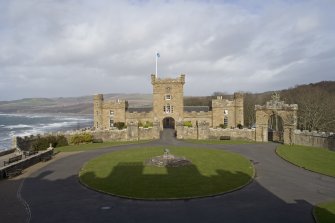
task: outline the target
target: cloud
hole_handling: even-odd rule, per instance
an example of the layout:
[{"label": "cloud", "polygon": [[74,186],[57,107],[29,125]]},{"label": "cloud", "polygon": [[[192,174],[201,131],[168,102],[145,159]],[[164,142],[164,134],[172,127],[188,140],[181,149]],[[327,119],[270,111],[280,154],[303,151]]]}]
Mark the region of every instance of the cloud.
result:
[{"label": "cloud", "polygon": [[244,1],[100,1],[79,0],[65,1],[26,1],[13,0],[5,1],[0,10],[0,100],[6,100],[27,97],[51,97],[84,95],[102,92],[151,93],[150,74],[155,72],[155,51],[159,50],[160,54],[158,72],[160,77],[177,77],[181,72],[186,74],[185,95],[208,95],[215,91],[233,92],[238,90],[259,92],[281,88],[286,88],[299,84],[324,80],[334,80],[333,71],[333,59],[335,55],[334,14],[335,4],[331,1],[256,1],[252,4]]}]

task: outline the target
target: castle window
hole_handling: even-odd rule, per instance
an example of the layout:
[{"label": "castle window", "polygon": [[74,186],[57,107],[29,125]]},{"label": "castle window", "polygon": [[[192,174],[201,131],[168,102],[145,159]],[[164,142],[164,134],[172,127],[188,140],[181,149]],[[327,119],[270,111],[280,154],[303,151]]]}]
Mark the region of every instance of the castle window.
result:
[{"label": "castle window", "polygon": [[99,128],[99,122],[96,122],[96,128]]},{"label": "castle window", "polygon": [[224,117],[224,125],[227,126],[228,126],[228,117]]},{"label": "castle window", "polygon": [[114,127],[114,120],[110,119],[110,127]]},{"label": "castle window", "polygon": [[171,100],[172,99],[171,95],[165,95],[165,100]]},{"label": "castle window", "polygon": [[163,109],[164,113],[168,114],[169,113],[173,113],[173,106],[172,106],[169,104],[168,104],[164,106]]},{"label": "castle window", "polygon": [[99,111],[96,111],[96,115],[99,115]]},{"label": "castle window", "polygon": [[228,115],[228,110],[224,110],[224,115]]},{"label": "castle window", "polygon": [[110,110],[110,116],[114,116],[114,111],[112,110]]}]

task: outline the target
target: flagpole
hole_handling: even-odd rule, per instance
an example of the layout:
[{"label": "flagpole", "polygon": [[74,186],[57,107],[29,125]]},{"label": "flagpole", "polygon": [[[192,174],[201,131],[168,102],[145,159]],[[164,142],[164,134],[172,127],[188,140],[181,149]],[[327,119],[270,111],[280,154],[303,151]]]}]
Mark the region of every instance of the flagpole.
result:
[{"label": "flagpole", "polygon": [[156,73],[156,79],[157,77],[157,67],[158,57],[158,53],[157,51],[155,56],[156,58],[156,70],[155,75]]}]

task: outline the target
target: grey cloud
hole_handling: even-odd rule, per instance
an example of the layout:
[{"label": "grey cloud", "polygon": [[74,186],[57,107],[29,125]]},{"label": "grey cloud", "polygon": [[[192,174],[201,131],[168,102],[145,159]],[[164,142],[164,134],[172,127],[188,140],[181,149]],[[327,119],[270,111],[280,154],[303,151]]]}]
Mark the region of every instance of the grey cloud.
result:
[{"label": "grey cloud", "polygon": [[233,2],[211,1],[109,1],[105,0],[97,1],[17,1],[6,1],[0,12],[0,100],[38,96],[42,97],[84,95],[100,92],[128,92],[151,93],[150,76],[155,70],[155,51],[159,49],[161,56],[159,60],[159,76],[166,77],[186,73],[185,94],[190,95],[205,95],[217,91],[232,92],[238,90],[259,92],[272,89],[285,88],[309,81],[334,80],[332,73],[335,44],[334,17],[333,13],[335,6],[331,1],[258,1],[253,4],[242,1]]}]

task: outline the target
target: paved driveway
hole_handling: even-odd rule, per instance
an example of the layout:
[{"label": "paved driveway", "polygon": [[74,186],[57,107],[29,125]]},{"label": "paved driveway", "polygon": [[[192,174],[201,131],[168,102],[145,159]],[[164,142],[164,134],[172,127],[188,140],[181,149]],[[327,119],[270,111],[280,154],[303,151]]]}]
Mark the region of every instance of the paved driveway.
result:
[{"label": "paved driveway", "polygon": [[[163,135],[161,140],[139,145],[127,145],[75,154],[51,163],[35,172],[26,179],[10,180],[0,182],[1,201],[0,208],[0,222],[63,222],[156,222],[199,222],[203,223],[212,222],[296,222],[313,222],[312,209],[314,204],[328,200],[335,199],[335,178],[325,176],[307,171],[292,165],[276,156],[275,151],[276,144],[228,145],[201,145],[188,143]],[[163,145],[184,145],[196,147],[214,148],[232,151],[243,155],[254,162],[257,174],[255,180],[249,185],[238,191],[218,196],[198,199],[170,201],[147,201],[124,199],[99,193],[82,186],[78,181],[77,173],[85,162],[98,155],[117,150],[131,148],[139,148],[145,146]]]}]

